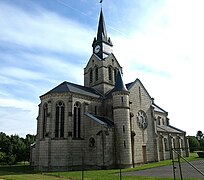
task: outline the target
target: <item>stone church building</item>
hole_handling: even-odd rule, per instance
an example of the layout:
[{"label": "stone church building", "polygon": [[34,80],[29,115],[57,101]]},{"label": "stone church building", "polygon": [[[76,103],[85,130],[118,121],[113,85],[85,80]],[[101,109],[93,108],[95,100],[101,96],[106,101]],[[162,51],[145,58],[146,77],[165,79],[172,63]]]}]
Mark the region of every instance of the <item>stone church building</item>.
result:
[{"label": "stone church building", "polygon": [[36,170],[69,170],[85,168],[86,169],[124,168],[133,167],[138,164],[159,161],[171,158],[171,148],[181,148],[181,152],[183,156],[188,156],[186,133],[183,131],[170,125],[167,111],[158,106],[145,88],[141,81],[137,79],[125,85],[122,78],[123,70],[112,51],[113,44],[110,38],[107,34],[102,10],[101,9],[98,27],[97,34],[92,43],[93,52],[84,69],[84,86],[65,81],[40,97],[39,112],[37,119],[37,138],[36,142],[31,149],[31,162]]}]

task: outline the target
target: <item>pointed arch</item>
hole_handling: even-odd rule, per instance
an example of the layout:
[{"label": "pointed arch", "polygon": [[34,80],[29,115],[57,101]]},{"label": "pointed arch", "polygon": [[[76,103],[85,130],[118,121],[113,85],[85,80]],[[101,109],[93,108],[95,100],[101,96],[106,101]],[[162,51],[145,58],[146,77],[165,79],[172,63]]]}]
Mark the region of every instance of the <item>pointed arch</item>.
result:
[{"label": "pointed arch", "polygon": [[43,126],[42,131],[42,137],[44,138],[46,134],[46,130],[47,126],[46,128],[47,124],[47,119],[48,109],[48,105],[46,102],[43,106],[43,124],[42,128]]},{"label": "pointed arch", "polygon": [[110,81],[114,80],[113,79],[113,78],[112,75],[113,77],[112,73],[113,75],[112,71],[112,67],[110,66],[108,66],[108,76]]},{"label": "pointed arch", "polygon": [[65,113],[65,106],[63,101],[58,101],[60,102],[56,103],[56,107],[55,120],[55,137],[60,138],[64,137],[64,129]]},{"label": "pointed arch", "polygon": [[95,81],[98,81],[99,75],[98,77],[99,73],[99,69],[96,65],[95,70]]},{"label": "pointed arch", "polygon": [[92,83],[93,81],[93,71],[94,70],[90,69],[89,79],[89,83]]},{"label": "pointed arch", "polygon": [[77,102],[74,104],[74,109],[73,124],[73,138],[80,138],[81,136],[81,103]]}]

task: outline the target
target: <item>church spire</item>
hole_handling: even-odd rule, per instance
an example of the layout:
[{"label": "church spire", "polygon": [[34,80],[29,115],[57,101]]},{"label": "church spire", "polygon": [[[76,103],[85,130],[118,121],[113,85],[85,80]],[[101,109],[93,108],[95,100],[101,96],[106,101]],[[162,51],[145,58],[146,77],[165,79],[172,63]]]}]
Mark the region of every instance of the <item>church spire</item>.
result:
[{"label": "church spire", "polygon": [[94,40],[92,45],[93,49],[93,53],[95,54],[102,60],[110,54],[112,53],[112,49],[111,48],[113,45],[110,39],[107,35],[107,34],[104,18],[102,9],[101,8],[100,14],[98,27],[97,36]]},{"label": "church spire", "polygon": [[101,9],[99,21],[98,27],[97,38],[98,41],[107,41],[107,33],[105,23],[103,14],[102,9]]}]

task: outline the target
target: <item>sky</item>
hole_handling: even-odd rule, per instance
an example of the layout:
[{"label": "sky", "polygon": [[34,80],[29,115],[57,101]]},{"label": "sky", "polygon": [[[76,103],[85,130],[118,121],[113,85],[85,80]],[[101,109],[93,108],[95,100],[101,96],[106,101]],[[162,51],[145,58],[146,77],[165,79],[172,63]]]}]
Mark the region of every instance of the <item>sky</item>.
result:
[{"label": "sky", "polygon": [[[0,131],[10,135],[15,134],[22,136],[29,134],[36,134],[39,97],[64,81],[83,85],[83,71],[85,66],[92,54],[92,43],[96,34],[101,6],[98,0],[0,0],[0,122]],[[204,32],[204,0],[135,0],[131,1],[123,0],[103,0],[103,10],[107,31],[113,43],[113,53],[123,68],[123,79],[126,84],[139,78],[151,96],[155,99],[155,103],[168,112],[170,124],[185,131],[189,135],[195,135],[198,130],[204,131],[203,107],[204,97],[203,79],[204,75]]]}]

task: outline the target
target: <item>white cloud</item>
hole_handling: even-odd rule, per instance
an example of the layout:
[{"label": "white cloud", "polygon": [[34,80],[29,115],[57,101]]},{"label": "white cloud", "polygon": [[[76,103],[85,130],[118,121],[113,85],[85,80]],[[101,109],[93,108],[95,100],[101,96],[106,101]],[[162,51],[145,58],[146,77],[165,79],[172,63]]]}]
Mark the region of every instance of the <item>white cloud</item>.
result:
[{"label": "white cloud", "polygon": [[70,53],[77,53],[85,54],[89,52],[89,47],[86,46],[87,42],[90,40],[92,31],[89,27],[85,27],[76,22],[58,15],[54,13],[38,7],[38,11],[30,11],[30,12],[20,9],[16,7],[0,3],[1,8],[0,15],[0,26],[3,27],[0,32],[0,41],[7,42],[20,45],[25,47],[36,48],[57,52]]},{"label": "white cloud", "polygon": [[[112,16],[105,16],[108,21],[107,26],[108,34],[113,42],[114,46],[114,54],[124,69],[124,79],[126,83],[133,81],[138,77],[144,85],[157,104],[169,112],[170,122],[177,127],[187,131],[188,134],[194,135],[200,127],[196,124],[202,124],[202,118],[200,118],[200,112],[202,112],[202,103],[204,100],[202,81],[202,77],[204,77],[203,65],[204,53],[203,55],[204,29],[204,24],[203,19],[204,15],[203,6],[204,4],[202,0],[193,1],[189,0],[153,1],[125,1],[128,5],[128,9],[121,10],[114,8],[113,15],[119,19],[113,23]],[[89,27],[39,7],[30,12],[1,2],[0,21],[0,27],[5,27],[0,29],[0,42],[20,47],[21,52],[15,52],[18,56],[6,57],[4,53],[11,53],[11,56],[13,52],[1,52],[1,58],[9,59],[10,64],[3,64],[0,59],[0,85],[4,86],[20,84],[33,89],[33,96],[38,96],[46,92],[49,88],[53,88],[53,84],[61,83],[62,79],[82,84],[83,78],[83,73],[82,60],[86,63],[88,59],[79,60],[74,58],[83,58],[89,54],[91,55],[91,45],[95,32]],[[3,106],[22,109],[36,114],[37,105],[36,102],[31,102],[21,97],[18,99],[13,99],[13,94],[0,90],[1,97],[0,102]],[[30,116],[33,123],[36,116],[27,114],[22,112],[21,116]],[[36,84],[35,80],[39,80],[40,88]],[[14,122],[20,122],[20,115]],[[112,7],[115,2],[111,3],[109,2]],[[40,86],[44,83],[43,87]]]},{"label": "white cloud", "polygon": [[[169,112],[170,123],[175,126],[184,130],[187,131],[187,134],[195,135],[197,130],[201,129],[202,119],[199,112],[202,112],[202,102],[204,101],[204,97],[203,93],[204,87],[202,84],[202,77],[204,77],[203,64],[204,55],[203,50],[204,36],[203,32],[204,28],[204,21],[203,23],[204,12],[202,8],[204,4],[204,1],[176,1],[166,1],[158,6],[153,9],[149,8],[147,19],[143,18],[142,26],[134,30],[130,27],[130,31],[128,35],[122,37],[117,35],[112,38],[114,45],[114,53],[118,60],[124,68],[124,78],[125,82],[130,82],[137,78],[141,80],[149,92],[151,96],[155,98],[155,102]],[[137,16],[137,12],[131,13],[132,17]],[[133,20],[132,27],[136,26]]]}]

